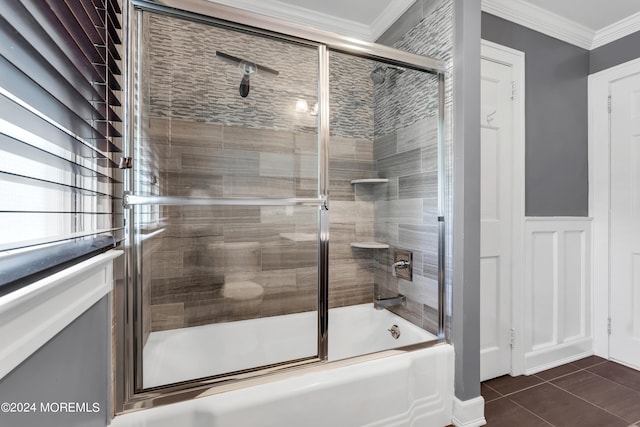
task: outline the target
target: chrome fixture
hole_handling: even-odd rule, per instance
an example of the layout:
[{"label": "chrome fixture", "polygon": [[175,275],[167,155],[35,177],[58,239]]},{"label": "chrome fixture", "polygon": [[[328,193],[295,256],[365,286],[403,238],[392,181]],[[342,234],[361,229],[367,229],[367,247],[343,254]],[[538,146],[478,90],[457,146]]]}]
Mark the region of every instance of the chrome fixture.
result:
[{"label": "chrome fixture", "polygon": [[392,276],[407,280],[412,282],[412,252],[407,250],[396,249],[394,253],[394,261],[391,266],[392,270]]},{"label": "chrome fixture", "polygon": [[384,82],[386,78],[386,74],[388,70],[394,71],[400,74],[406,70],[402,67],[390,65],[383,66],[377,65],[370,74],[370,77],[375,84],[379,84]]},{"label": "chrome fixture", "polygon": [[401,260],[392,264],[392,266],[394,270],[394,277],[395,275],[395,270],[398,269],[405,269],[409,267],[410,263],[408,260]]},{"label": "chrome fixture", "polygon": [[394,339],[398,339],[399,338],[401,334],[399,326],[394,324],[388,331],[392,334],[391,335]]},{"label": "chrome fixture", "polygon": [[259,71],[276,76],[279,75],[279,71],[273,69],[232,55],[230,55],[220,51],[216,51],[216,56],[222,60],[233,65],[237,65],[240,71],[242,78],[239,88],[240,97],[247,97],[250,90],[250,77],[257,74]]},{"label": "chrome fixture", "polygon": [[396,295],[398,296],[387,298],[380,298],[379,296],[375,297],[374,302],[374,308],[380,310],[381,310],[387,307],[398,306],[404,306],[406,303],[406,297],[403,295]]}]

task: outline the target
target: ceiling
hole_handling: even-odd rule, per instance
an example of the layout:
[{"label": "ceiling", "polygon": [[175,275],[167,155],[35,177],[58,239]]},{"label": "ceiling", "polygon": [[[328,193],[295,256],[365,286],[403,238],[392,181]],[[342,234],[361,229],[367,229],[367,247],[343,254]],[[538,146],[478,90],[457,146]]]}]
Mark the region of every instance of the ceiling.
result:
[{"label": "ceiling", "polygon": [[[616,39],[640,30],[640,0],[482,0],[482,10],[584,48],[593,49]],[[435,0],[209,0],[232,6],[365,40],[374,41],[415,2],[433,3]]]},{"label": "ceiling", "polygon": [[370,41],[374,41],[417,0],[208,0],[223,4],[306,25],[344,35]]}]

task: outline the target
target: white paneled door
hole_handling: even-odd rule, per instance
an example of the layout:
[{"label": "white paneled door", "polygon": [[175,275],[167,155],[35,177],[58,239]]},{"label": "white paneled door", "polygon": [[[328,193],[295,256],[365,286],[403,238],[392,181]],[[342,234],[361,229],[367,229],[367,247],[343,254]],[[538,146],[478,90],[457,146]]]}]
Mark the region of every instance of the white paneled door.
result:
[{"label": "white paneled door", "polygon": [[480,279],[481,295],[481,379],[483,380],[507,374],[511,371],[511,292],[512,186],[513,98],[515,94],[513,90],[512,66],[488,59],[483,55],[481,66],[481,242],[481,275]]},{"label": "white paneled door", "polygon": [[611,332],[609,344],[611,358],[640,369],[640,73],[616,81],[611,84],[611,121],[610,154],[611,158],[610,185],[610,305]]}]

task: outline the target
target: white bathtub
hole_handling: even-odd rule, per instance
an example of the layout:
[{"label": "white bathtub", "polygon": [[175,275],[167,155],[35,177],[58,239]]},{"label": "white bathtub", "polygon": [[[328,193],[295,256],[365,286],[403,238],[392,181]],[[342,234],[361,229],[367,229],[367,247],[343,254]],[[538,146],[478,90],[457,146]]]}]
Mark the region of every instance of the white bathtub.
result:
[{"label": "white bathtub", "polygon": [[[355,355],[424,341],[433,335],[423,335],[423,331],[385,310],[377,311],[368,305],[331,310],[330,331],[330,356],[335,362],[319,367],[305,368],[294,375],[280,374],[281,380],[118,416],[112,422],[113,427],[311,427],[441,427],[450,424],[452,412],[454,363],[453,348],[447,344],[406,352],[399,351],[386,357],[337,360]],[[405,340],[401,345],[387,331],[393,323],[398,325]],[[381,328],[384,333],[379,334],[371,332]],[[303,322],[297,318],[297,325]]]},{"label": "white bathtub", "polygon": [[[292,360],[315,356],[317,352],[317,311],[279,316],[155,332],[151,333],[143,352],[143,374],[145,388],[221,374]],[[358,305],[331,309],[329,313],[329,360],[333,361],[413,344],[435,340],[437,337],[386,310],[375,310],[372,304]],[[397,325],[402,333],[398,339],[393,338],[389,330],[393,325]]]}]

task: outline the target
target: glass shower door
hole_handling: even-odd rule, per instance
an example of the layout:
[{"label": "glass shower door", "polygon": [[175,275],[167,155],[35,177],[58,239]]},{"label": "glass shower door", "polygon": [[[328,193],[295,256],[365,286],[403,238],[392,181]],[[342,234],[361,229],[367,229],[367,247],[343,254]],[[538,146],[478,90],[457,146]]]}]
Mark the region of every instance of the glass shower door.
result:
[{"label": "glass shower door", "polygon": [[137,389],[145,389],[197,379],[239,375],[291,361],[313,360],[318,354],[318,282],[319,213],[323,203],[318,191],[318,48],[148,12],[139,12],[135,91],[137,109],[129,194],[125,200],[131,211],[138,305]]}]

